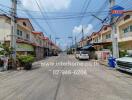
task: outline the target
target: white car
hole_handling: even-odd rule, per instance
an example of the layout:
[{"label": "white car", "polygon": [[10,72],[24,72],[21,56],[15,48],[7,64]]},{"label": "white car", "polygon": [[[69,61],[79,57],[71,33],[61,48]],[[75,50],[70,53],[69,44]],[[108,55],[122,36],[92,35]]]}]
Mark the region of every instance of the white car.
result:
[{"label": "white car", "polygon": [[116,61],[117,65],[116,63],[116,69],[118,69],[132,73],[132,55],[129,56],[117,59]]},{"label": "white car", "polygon": [[89,60],[89,56],[87,51],[80,51],[80,53],[78,59],[81,60]]},{"label": "white car", "polygon": [[80,51],[76,51],[75,54],[75,56],[78,60],[80,53]]}]

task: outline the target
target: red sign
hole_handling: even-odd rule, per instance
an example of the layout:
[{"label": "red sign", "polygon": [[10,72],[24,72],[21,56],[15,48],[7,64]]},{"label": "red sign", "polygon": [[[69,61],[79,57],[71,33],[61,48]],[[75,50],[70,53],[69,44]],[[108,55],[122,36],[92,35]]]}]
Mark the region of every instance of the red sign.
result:
[{"label": "red sign", "polygon": [[112,14],[123,14],[123,10],[112,10]]}]

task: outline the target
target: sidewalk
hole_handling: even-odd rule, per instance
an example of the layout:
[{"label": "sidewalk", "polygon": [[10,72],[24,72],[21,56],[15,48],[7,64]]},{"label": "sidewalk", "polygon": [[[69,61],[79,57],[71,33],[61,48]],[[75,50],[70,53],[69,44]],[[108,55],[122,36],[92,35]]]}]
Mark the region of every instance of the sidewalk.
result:
[{"label": "sidewalk", "polygon": [[106,60],[98,60],[99,62],[99,64],[104,65],[108,67],[108,61]]},{"label": "sidewalk", "polygon": [[0,73],[2,70],[2,68],[0,68]]}]

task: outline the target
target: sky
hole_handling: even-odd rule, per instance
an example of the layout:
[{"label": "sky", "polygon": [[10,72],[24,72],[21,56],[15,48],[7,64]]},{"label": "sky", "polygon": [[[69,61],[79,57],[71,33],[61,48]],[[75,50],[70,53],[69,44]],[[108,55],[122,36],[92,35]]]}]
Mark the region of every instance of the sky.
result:
[{"label": "sky", "polygon": [[[73,40],[74,40],[76,36],[78,42],[80,40],[82,36],[81,31],[82,33],[82,27],[84,30],[84,36],[88,36],[93,32],[95,32],[99,30],[102,26],[102,22],[90,15],[92,15],[93,14],[102,19],[103,19],[107,16],[108,16],[109,7],[109,3],[108,0],[20,0],[18,1],[22,1],[18,3],[18,15],[19,17],[23,17],[30,18],[31,21],[36,31],[41,31],[45,34],[44,35],[49,37],[51,35],[52,40],[55,42],[55,38],[60,38],[56,40],[58,45],[62,48],[64,49],[72,44],[72,39],[68,38],[69,37],[73,36]],[[132,10],[132,0],[116,0],[116,4],[117,4],[125,8],[125,10]],[[11,0],[0,0],[0,4],[7,6],[5,7],[1,6],[0,5],[0,9],[2,9],[7,12],[9,12],[9,8],[6,7],[10,7],[11,7]],[[26,14],[25,12],[26,9]]]}]

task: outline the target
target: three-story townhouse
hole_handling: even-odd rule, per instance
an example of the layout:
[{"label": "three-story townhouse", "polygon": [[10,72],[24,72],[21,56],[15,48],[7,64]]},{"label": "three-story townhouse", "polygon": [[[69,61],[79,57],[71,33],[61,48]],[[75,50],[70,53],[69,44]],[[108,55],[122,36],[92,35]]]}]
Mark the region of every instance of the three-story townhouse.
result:
[{"label": "three-story townhouse", "polygon": [[36,60],[39,60],[44,58],[44,36],[43,32],[41,32],[33,31],[32,34],[33,34],[36,41],[35,43],[36,47],[35,48],[35,52]]},{"label": "three-story townhouse", "polygon": [[17,26],[16,41],[16,50],[18,54],[33,54],[34,52],[34,46],[32,44],[32,38],[33,38],[32,34],[31,34],[34,29],[29,19],[27,18],[17,18]]},{"label": "three-story townhouse", "polygon": [[[16,27],[17,25],[17,31],[15,36],[16,40],[16,50],[18,54],[30,54],[30,53],[34,52],[34,48],[32,44],[30,43],[32,42],[31,39],[31,33],[34,29],[29,19],[25,18],[17,18],[17,22]],[[5,43],[9,46],[11,46],[11,35],[12,37],[11,30],[11,18],[4,14],[0,15],[0,36],[1,34],[0,41],[1,43]]]},{"label": "three-story townhouse", "polygon": [[132,51],[132,11],[128,11],[124,12],[124,15],[118,19],[118,22],[116,23],[118,36],[119,48],[121,50],[128,50]]}]

